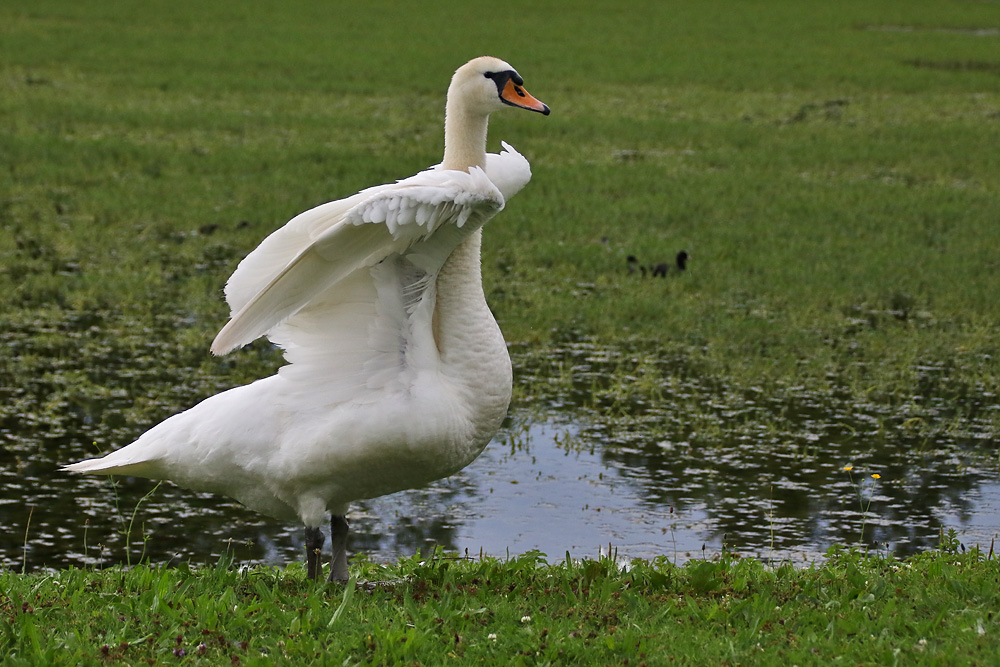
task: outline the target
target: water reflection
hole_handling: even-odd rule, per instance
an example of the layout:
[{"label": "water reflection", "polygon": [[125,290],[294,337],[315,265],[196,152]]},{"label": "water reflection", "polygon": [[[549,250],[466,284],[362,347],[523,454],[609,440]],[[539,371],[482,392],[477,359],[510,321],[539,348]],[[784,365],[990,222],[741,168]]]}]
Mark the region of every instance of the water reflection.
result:
[{"label": "water reflection", "polygon": [[[538,549],[555,557],[593,555],[610,542],[623,556],[651,558],[662,554],[679,561],[726,549],[764,558],[817,559],[829,544],[859,544],[862,523],[867,537],[900,554],[935,546],[941,527],[956,527],[965,543],[987,546],[996,532],[1000,486],[973,453],[958,449],[950,455],[879,465],[883,473],[864,520],[856,490],[837,461],[777,461],[781,474],[769,477],[775,462],[736,449],[711,453],[660,447],[652,453],[599,446],[599,428],[554,422],[512,425],[468,470],[432,486],[357,505],[352,513],[353,549],[383,560],[433,545],[498,555]],[[211,562],[226,550],[247,561],[277,563],[301,558],[301,530],[262,518],[225,499],[162,485],[144,500],[152,485],[144,480],[109,481],[38,473],[15,483],[5,466],[4,478],[5,533],[2,552],[4,565],[11,568],[104,565],[147,557],[156,562]],[[872,481],[862,477],[864,490]]]},{"label": "water reflection", "polygon": [[[963,543],[988,548],[999,527],[1000,487],[989,421],[966,420],[963,428],[939,432],[931,439],[905,427],[916,407],[851,402],[834,391],[820,398],[791,387],[777,394],[745,389],[737,392],[702,380],[677,359],[635,358],[622,352],[576,344],[544,359],[515,354],[518,376],[535,388],[556,372],[570,378],[519,411],[480,459],[462,473],[428,487],[357,505],[352,509],[352,551],[383,560],[435,545],[503,556],[537,548],[553,557],[594,555],[611,543],[622,556],[684,560],[727,549],[760,558],[815,560],[831,545],[867,545],[901,555],[936,546],[941,528],[956,527]],[[264,518],[223,497],[187,492],[166,482],[157,488],[147,480],[83,478],[56,472],[57,465],[92,453],[91,440],[126,442],[135,434],[129,413],[133,380],[103,376],[104,393],[85,392],[72,401],[74,377],[74,357],[63,356],[53,371],[24,385],[0,387],[9,403],[0,412],[0,504],[3,514],[0,563],[11,569],[107,565],[147,558],[157,563],[212,562],[227,550],[243,561],[278,564],[302,558],[301,529]],[[631,393],[606,381],[625,366],[634,366],[634,383],[647,388]],[[939,419],[949,406],[929,399],[918,406],[920,419]],[[205,370],[202,385],[224,381]]]}]

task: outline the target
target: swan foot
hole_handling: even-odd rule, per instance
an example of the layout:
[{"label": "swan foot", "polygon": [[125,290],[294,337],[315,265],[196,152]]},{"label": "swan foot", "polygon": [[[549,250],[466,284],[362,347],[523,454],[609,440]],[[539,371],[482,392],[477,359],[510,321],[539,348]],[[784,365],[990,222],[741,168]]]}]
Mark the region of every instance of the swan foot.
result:
[{"label": "swan foot", "polygon": [[307,570],[307,577],[311,580],[316,580],[321,570],[320,558],[324,539],[323,533],[319,527],[309,527],[307,526],[305,530],[305,538]]},{"label": "swan foot", "polygon": [[331,532],[332,554],[329,581],[347,582],[349,578],[347,555],[347,548],[349,525],[344,515],[332,515],[331,520]]}]

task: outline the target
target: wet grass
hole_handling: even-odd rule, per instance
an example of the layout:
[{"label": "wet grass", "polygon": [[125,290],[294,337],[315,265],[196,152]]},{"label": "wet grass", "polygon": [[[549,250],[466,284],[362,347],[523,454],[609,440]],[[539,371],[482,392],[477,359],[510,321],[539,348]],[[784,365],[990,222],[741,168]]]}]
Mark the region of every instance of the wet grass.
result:
[{"label": "wet grass", "polygon": [[996,561],[977,551],[962,554],[946,537],[940,550],[902,561],[865,558],[855,552],[834,551],[822,568],[765,567],[759,561],[725,557],[675,566],[664,560],[620,565],[609,559],[549,562],[535,551],[509,560],[417,556],[389,566],[357,564],[356,576],[375,584],[357,588],[306,582],[302,568],[234,570],[227,561],[200,570],[139,567],[98,572],[72,569],[43,575],[19,576],[0,571],[0,654],[7,665],[104,663],[157,664],[181,660],[188,664],[440,664],[458,659],[464,664],[671,664],[809,664],[837,659],[856,664],[974,664],[990,660],[998,649]]}]

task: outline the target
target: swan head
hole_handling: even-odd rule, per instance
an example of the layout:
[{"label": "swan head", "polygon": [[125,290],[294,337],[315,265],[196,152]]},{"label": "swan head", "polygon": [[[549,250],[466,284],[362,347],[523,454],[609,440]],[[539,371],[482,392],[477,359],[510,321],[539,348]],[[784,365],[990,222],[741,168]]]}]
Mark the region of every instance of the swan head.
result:
[{"label": "swan head", "polygon": [[458,69],[453,76],[448,92],[449,106],[459,105],[469,112],[474,112],[487,116],[491,113],[507,105],[538,112],[548,116],[550,112],[549,107],[532,96],[523,88],[523,79],[512,66],[498,58],[483,56],[470,61]]}]

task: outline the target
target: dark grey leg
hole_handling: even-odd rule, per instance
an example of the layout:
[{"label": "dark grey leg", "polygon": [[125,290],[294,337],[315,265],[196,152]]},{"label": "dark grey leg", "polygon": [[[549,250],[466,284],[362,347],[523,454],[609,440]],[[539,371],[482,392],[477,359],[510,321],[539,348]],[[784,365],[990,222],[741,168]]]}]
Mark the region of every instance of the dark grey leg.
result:
[{"label": "dark grey leg", "polygon": [[307,575],[309,579],[313,580],[317,579],[321,571],[320,558],[324,541],[324,537],[320,528],[307,526],[305,530],[305,541],[307,561]]},{"label": "dark grey leg", "polygon": [[330,581],[348,582],[349,578],[347,559],[347,546],[349,526],[345,516],[339,515],[333,515],[331,519],[331,538],[332,546],[331,569],[329,577]]}]

